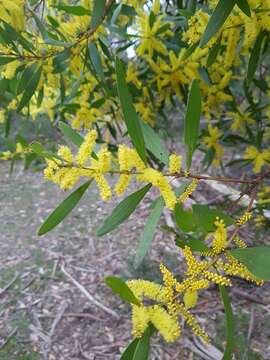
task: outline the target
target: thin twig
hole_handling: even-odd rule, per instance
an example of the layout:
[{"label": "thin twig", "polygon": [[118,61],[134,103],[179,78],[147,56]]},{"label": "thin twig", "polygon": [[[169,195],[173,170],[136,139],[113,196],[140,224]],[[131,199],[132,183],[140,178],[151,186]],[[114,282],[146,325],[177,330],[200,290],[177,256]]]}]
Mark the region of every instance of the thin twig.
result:
[{"label": "thin twig", "polygon": [[61,320],[68,306],[68,304],[67,302],[63,302],[58,313],[53,322],[51,329],[49,333],[49,336],[52,337],[58,324]]},{"label": "thin twig", "polygon": [[88,300],[96,306],[101,309],[108,314],[109,314],[115,318],[118,319],[120,318],[118,314],[114,311],[108,308],[99,301],[96,300],[84,287],[67,272],[63,266],[61,266],[61,270],[70,280],[87,298]]}]

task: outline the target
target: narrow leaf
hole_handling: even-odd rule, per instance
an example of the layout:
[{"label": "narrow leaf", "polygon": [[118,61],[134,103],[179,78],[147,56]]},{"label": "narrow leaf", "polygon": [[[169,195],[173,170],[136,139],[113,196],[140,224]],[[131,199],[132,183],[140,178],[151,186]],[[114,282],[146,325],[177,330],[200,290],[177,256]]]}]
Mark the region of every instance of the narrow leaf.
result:
[{"label": "narrow leaf", "polygon": [[67,13],[79,16],[89,15],[89,10],[81,6],[77,6],[63,5],[56,5],[58,6],[53,6],[53,7],[58,9],[59,10],[65,11]]},{"label": "narrow leaf", "polygon": [[230,254],[247,267],[250,272],[258,278],[266,281],[270,280],[270,246],[260,246],[256,247],[231,250]]},{"label": "narrow leaf", "polygon": [[142,121],[140,122],[146,147],[155,157],[163,163],[163,164],[168,165],[169,161],[169,153],[164,144],[157,133],[147,124]]},{"label": "narrow leaf", "polygon": [[134,266],[135,268],[139,267],[147,253],[151,245],[155,232],[157,226],[163,211],[164,207],[164,201],[162,198],[158,198],[155,202],[154,206],[146,222],[143,232],[140,237],[139,244],[137,249],[135,258],[134,262]]},{"label": "narrow leaf", "polygon": [[184,127],[184,138],[185,144],[187,148],[187,157],[186,161],[188,170],[190,168],[192,160],[192,156],[196,148],[199,131],[199,127],[201,111],[201,95],[198,81],[194,80],[191,86],[190,94],[189,95],[186,113]]},{"label": "narrow leaf", "polygon": [[121,356],[120,360],[132,360],[138,344],[139,340],[138,337],[131,342],[125,350],[123,354]]},{"label": "narrow leaf", "polygon": [[228,17],[232,11],[234,6],[236,2],[236,0],[219,0],[219,1],[207,25],[204,33],[201,39],[200,43],[200,47],[202,47],[206,45],[209,41],[219,30],[225,22]]},{"label": "narrow leaf", "polygon": [[67,124],[61,121],[59,123],[59,127],[62,133],[77,146],[79,147],[83,142],[84,140],[84,138],[74,130]]},{"label": "narrow leaf", "polygon": [[253,78],[257,69],[260,57],[262,44],[264,36],[264,32],[260,32],[255,42],[253,49],[251,50],[250,57],[248,65],[247,76],[247,80],[248,82],[252,81]]},{"label": "narrow leaf", "polygon": [[30,81],[33,74],[36,70],[38,65],[36,64],[38,63],[34,63],[24,69],[24,71],[23,71],[17,86],[17,95],[21,94],[25,89]]},{"label": "narrow leaf", "polygon": [[17,59],[15,57],[11,57],[3,56],[1,57],[0,58],[0,66],[5,65]]},{"label": "narrow leaf", "polygon": [[236,0],[236,3],[239,8],[249,17],[251,17],[251,11],[247,0]]},{"label": "narrow leaf", "polygon": [[143,335],[140,339],[138,343],[132,359],[133,360],[146,360],[149,358],[150,346],[150,339],[154,331],[152,326],[149,326],[145,331]]},{"label": "narrow leaf", "polygon": [[93,66],[98,77],[101,81],[104,81],[104,74],[102,66],[101,58],[98,51],[97,47],[94,43],[90,42],[88,48],[89,52],[89,56],[91,60]]},{"label": "narrow leaf", "polygon": [[42,72],[42,67],[40,67],[33,75],[29,82],[28,83],[23,94],[20,102],[17,109],[18,112],[22,110],[29,102],[36,90],[38,86]]},{"label": "narrow leaf", "polygon": [[59,224],[63,219],[67,217],[67,216],[75,207],[79,202],[91,183],[92,181],[93,180],[89,180],[74,191],[51,213],[39,229],[38,234],[40,236],[45,234],[51,230]]},{"label": "narrow leaf", "polygon": [[226,321],[226,346],[224,354],[222,359],[225,360],[232,360],[234,343],[234,322],[233,313],[227,289],[223,286],[219,286],[219,288],[222,300],[224,305]]},{"label": "narrow leaf", "polygon": [[128,286],[123,280],[119,278],[114,276],[110,276],[105,279],[106,284],[110,287],[113,292],[114,293],[120,296],[123,300],[129,302],[127,303],[134,304],[140,306],[141,304],[134,294]]},{"label": "narrow leaf", "polygon": [[149,183],[148,185],[133,193],[118,204],[112,212],[111,215],[106,218],[101,226],[97,231],[97,236],[101,236],[112,231],[113,230],[130,216],[144,197],[151,187]]},{"label": "narrow leaf", "polygon": [[105,10],[106,0],[94,0],[94,5],[93,12],[90,24],[90,28],[94,29],[95,28],[97,27],[102,20],[103,17],[105,13]]},{"label": "narrow leaf", "polygon": [[126,124],[129,135],[138,153],[144,162],[146,162],[145,144],[139,118],[138,117],[136,111],[132,102],[132,98],[129,91],[125,78],[125,74],[123,66],[119,58],[117,56],[115,60],[116,68],[116,73],[118,94],[120,101],[121,107],[123,112],[124,120]]}]

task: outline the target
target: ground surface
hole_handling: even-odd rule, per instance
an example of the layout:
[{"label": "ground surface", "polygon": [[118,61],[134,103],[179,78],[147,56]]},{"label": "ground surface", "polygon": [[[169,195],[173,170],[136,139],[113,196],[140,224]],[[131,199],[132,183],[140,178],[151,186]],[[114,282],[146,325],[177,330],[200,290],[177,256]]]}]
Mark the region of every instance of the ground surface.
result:
[{"label": "ground surface", "polygon": [[[159,231],[156,235],[150,255],[138,270],[134,270],[132,263],[139,235],[148,212],[149,198],[147,198],[131,219],[111,234],[101,238],[95,237],[95,228],[112,209],[116,202],[106,204],[99,202],[96,188],[92,187],[77,208],[61,225],[44,237],[38,238],[36,234],[38,228],[46,217],[67,194],[62,193],[53,185],[43,180],[41,172],[24,172],[17,166],[12,176],[8,176],[6,167],[1,164],[0,177],[1,186],[0,199],[0,290],[0,360],[77,360],[82,359],[117,360],[127,343],[131,340],[130,331],[130,308],[111,294],[110,290],[104,285],[104,277],[114,274],[125,278],[136,277],[157,278],[159,260],[166,262],[172,269],[176,269],[179,263],[173,243],[168,235],[162,236]],[[270,289],[268,284],[259,289],[243,282],[238,282],[237,291],[231,293],[238,325],[236,331],[238,359],[270,359]],[[214,347],[208,349],[208,354],[200,353],[201,346],[186,329],[178,344],[171,346],[165,346],[160,339],[155,340],[151,360],[183,359],[218,359],[217,349],[223,350],[225,331],[222,309],[217,290],[211,289],[202,295],[196,311],[200,321],[210,334]],[[90,295],[83,293],[84,288]]]}]

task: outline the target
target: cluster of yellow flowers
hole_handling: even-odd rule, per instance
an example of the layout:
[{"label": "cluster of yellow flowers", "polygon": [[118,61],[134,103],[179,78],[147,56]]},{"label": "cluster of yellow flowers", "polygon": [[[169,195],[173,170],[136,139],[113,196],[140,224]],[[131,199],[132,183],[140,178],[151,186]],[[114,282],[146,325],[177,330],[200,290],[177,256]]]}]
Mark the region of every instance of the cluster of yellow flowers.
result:
[{"label": "cluster of yellow flowers", "polygon": [[[226,226],[223,220],[217,218],[214,223],[216,229],[212,235],[212,243],[208,252],[200,254],[204,259],[200,260],[193,254],[191,248],[186,246],[181,250],[187,264],[187,268],[180,283],[167,268],[164,264],[159,265],[163,278],[163,284],[158,284],[150,281],[140,280],[133,280],[127,281],[127,284],[139,301],[141,305],[132,305],[132,324],[134,337],[141,337],[149,324],[151,322],[167,342],[173,342],[181,335],[180,322],[181,317],[189,325],[194,333],[208,343],[210,340],[207,334],[201,327],[195,317],[190,310],[196,306],[198,299],[198,292],[209,287],[212,283],[224,286],[231,286],[232,282],[229,276],[236,276],[252,282],[262,286],[263,282],[250,273],[246,267],[229,254],[227,248],[230,242],[228,239]],[[235,235],[232,240],[238,247],[243,248],[247,245]]]},{"label": "cluster of yellow flowers", "polygon": [[173,210],[177,202],[185,202],[190,195],[194,192],[197,186],[198,180],[194,179],[183,194],[182,193],[178,199],[169,181],[169,176],[174,176],[181,173],[182,157],[173,153],[169,159],[169,173],[165,174],[151,167],[147,167],[138,154],[136,150],[125,145],[119,145],[117,162],[120,168],[111,168],[111,154],[105,145],[97,154],[98,159],[94,159],[91,155],[96,142],[97,134],[96,130],[91,130],[85,137],[84,141],[80,147],[76,157],[73,156],[70,149],[66,146],[61,146],[58,151],[57,158],[47,160],[48,165],[44,172],[46,178],[57,184],[63,189],[71,189],[78,181],[82,177],[87,177],[94,178],[100,188],[102,200],[107,200],[111,198],[112,194],[110,187],[104,176],[107,173],[119,173],[119,179],[114,189],[116,194],[119,196],[125,192],[132,178],[135,177],[137,181],[149,183],[158,188],[168,208]]}]

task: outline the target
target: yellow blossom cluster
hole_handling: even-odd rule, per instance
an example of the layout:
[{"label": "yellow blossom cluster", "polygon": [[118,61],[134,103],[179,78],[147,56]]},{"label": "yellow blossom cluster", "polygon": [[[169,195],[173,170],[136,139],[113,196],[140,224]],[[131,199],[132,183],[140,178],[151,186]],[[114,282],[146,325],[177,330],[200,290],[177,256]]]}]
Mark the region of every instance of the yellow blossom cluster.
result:
[{"label": "yellow blossom cluster", "polygon": [[158,170],[151,167],[147,167],[138,154],[136,150],[125,145],[119,145],[117,162],[119,169],[113,169],[111,166],[111,154],[105,146],[97,154],[98,160],[90,156],[95,146],[97,134],[96,130],[91,130],[85,137],[83,142],[78,151],[77,155],[74,158],[70,149],[66,146],[61,146],[58,151],[57,158],[47,160],[48,165],[44,172],[46,178],[57,184],[64,189],[71,189],[78,181],[82,177],[87,177],[94,178],[100,190],[102,199],[107,200],[111,198],[112,194],[110,187],[104,175],[107,173],[114,173],[119,175],[119,179],[114,188],[115,193],[119,196],[123,194],[127,189],[132,178],[135,177],[138,182],[142,182],[149,183],[158,188],[168,208],[173,210],[177,202],[185,202],[195,189],[199,180],[194,179],[183,194],[182,193],[178,199],[173,188],[169,181],[169,176],[181,174],[181,166],[182,160],[181,156],[174,154],[170,155],[169,160],[169,173],[164,174]]},{"label": "yellow blossom cluster", "polygon": [[259,173],[264,165],[268,162],[266,161],[270,161],[270,151],[268,150],[259,151],[255,146],[248,146],[246,150],[244,155],[244,159],[250,160],[253,162],[254,166],[253,170],[255,173]]},{"label": "yellow blossom cluster", "polygon": [[[160,264],[160,269],[163,279],[163,284],[158,284],[150,281],[140,280],[129,280],[127,284],[141,304],[132,305],[132,319],[133,335],[138,338],[142,336],[149,324],[151,322],[167,342],[175,341],[180,336],[181,332],[180,326],[181,318],[190,326],[194,334],[202,338],[205,342],[209,342],[209,338],[189,309],[193,308],[197,305],[199,291],[208,288],[211,284],[215,284],[223,286],[232,286],[230,276],[236,276],[255,283],[262,286],[263,282],[257,278],[241,263],[232,256],[227,249],[230,242],[228,239],[226,225],[222,219],[216,218],[214,224],[216,228],[213,234],[212,245],[208,253],[202,253],[203,260],[194,255],[190,247],[186,246],[181,250],[187,265],[186,270],[181,281],[177,280],[171,272],[164,264]],[[231,240],[240,248],[246,247],[245,243],[235,235]]]}]

